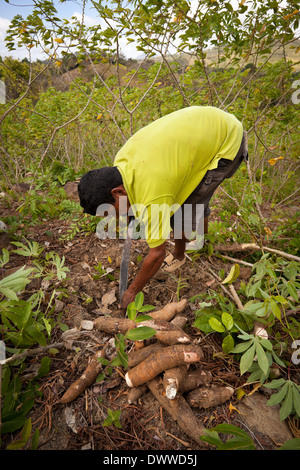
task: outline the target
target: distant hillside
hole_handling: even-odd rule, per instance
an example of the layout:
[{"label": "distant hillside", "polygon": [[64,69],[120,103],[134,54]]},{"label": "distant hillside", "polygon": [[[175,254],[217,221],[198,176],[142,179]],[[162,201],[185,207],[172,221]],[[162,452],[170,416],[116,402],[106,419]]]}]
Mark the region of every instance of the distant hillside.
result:
[{"label": "distant hillside", "polygon": [[[300,71],[300,53],[299,55],[300,47],[300,40],[296,39],[290,46],[286,46],[285,50],[281,48],[275,51],[270,59],[270,63],[274,63],[282,59],[285,55],[287,60],[294,62],[294,67],[295,71]],[[192,54],[179,53],[172,56],[170,56],[170,60],[175,60],[184,66],[188,66],[193,64],[197,58]],[[218,49],[215,47],[205,50],[206,56],[205,60],[207,65],[210,65],[217,62],[218,58]],[[255,59],[254,56],[250,56],[247,63],[253,63]],[[153,58],[153,60],[160,60],[159,56]],[[258,63],[263,61],[263,56],[258,60]],[[224,65],[229,62],[224,61]],[[269,53],[265,55],[268,57]]]}]

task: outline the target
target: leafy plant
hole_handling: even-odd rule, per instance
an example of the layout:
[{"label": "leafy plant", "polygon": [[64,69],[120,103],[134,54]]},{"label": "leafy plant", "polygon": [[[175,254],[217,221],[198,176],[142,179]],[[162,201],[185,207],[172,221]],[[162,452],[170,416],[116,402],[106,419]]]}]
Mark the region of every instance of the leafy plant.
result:
[{"label": "leafy plant", "polygon": [[[230,424],[224,423],[218,425],[214,427],[209,430],[206,430],[204,435],[200,436],[201,440],[217,448],[217,450],[255,450],[255,446],[252,440],[246,432],[240,428]],[[233,435],[234,437],[230,438],[225,442],[219,437],[219,433]]]},{"label": "leafy plant", "polygon": [[108,409],[108,414],[107,418],[103,421],[102,425],[104,426],[108,426],[113,425],[118,428],[122,428],[120,421],[121,410],[116,410],[114,411],[109,408]]},{"label": "leafy plant", "polygon": [[264,385],[268,388],[273,389],[279,389],[277,393],[273,394],[267,403],[270,407],[281,403],[280,414],[280,420],[282,421],[292,414],[296,414],[300,418],[300,386],[295,383],[295,382],[281,378]]},{"label": "leafy plant", "polygon": [[95,274],[92,276],[94,280],[97,280],[104,276],[108,279],[112,281],[116,279],[115,278],[111,273],[113,272],[113,268],[105,268],[103,267],[101,262],[99,262],[97,266],[94,267],[98,274]]},{"label": "leafy plant", "polygon": [[9,262],[9,251],[5,248],[3,248],[2,251],[2,255],[0,257],[0,268],[5,267],[3,266]]},{"label": "leafy plant", "polygon": [[29,257],[37,257],[40,255],[44,248],[39,245],[36,241],[31,241],[27,240],[27,246],[24,244],[20,242],[13,242],[11,243],[18,247],[18,249],[17,250],[13,250],[14,253],[24,256]]},{"label": "leafy plant", "polygon": [[209,324],[213,330],[219,332],[219,333],[223,333],[227,332],[227,334],[224,338],[222,343],[222,347],[224,352],[227,353],[231,352],[234,347],[234,340],[232,336],[229,332],[233,329],[234,325],[234,321],[233,320],[232,315],[226,312],[222,312],[221,317],[221,321],[212,316],[209,320]]},{"label": "leafy plant", "polygon": [[30,281],[29,276],[34,270],[34,268],[25,269],[25,266],[22,267],[15,272],[10,275],[3,278],[0,282],[0,293],[4,295],[11,300],[18,300],[18,293],[23,290]]},{"label": "leafy plant", "polygon": [[[14,441],[10,444],[7,446],[7,450],[16,450],[21,449],[26,446],[30,439],[32,431],[32,427],[31,418],[29,418],[25,423],[21,431],[21,434],[20,439]],[[33,434],[31,440],[31,448],[32,450],[36,450],[38,445],[39,437],[39,429],[36,429]]]},{"label": "leafy plant", "polygon": [[[28,419],[27,416],[30,411],[34,406],[36,398],[41,395],[38,384],[36,380],[30,380],[25,387],[20,376],[25,367],[25,364],[19,364],[16,371],[13,367],[3,366],[2,385],[2,422],[1,433],[4,434],[16,431],[17,430],[24,426]],[[27,432],[29,424],[28,422],[24,432]]]},{"label": "leafy plant", "polygon": [[238,335],[238,338],[245,341],[236,345],[230,352],[234,354],[242,354],[240,358],[240,371],[241,375],[250,370],[254,365],[254,370],[248,379],[248,382],[260,379],[262,383],[268,378],[270,370],[273,360],[283,366],[285,365],[274,352],[272,343],[268,339],[253,335],[242,331],[242,334]]},{"label": "leafy plant", "polygon": [[[137,324],[143,321],[151,319],[148,315],[138,315],[138,313],[142,313],[147,312],[154,309],[156,307],[149,305],[143,305],[144,298],[144,294],[140,291],[135,298],[135,301],[129,304],[127,308],[127,314],[129,319],[137,323]],[[129,339],[136,341],[143,340],[154,336],[155,332],[154,328],[143,326],[128,331],[125,336]]]},{"label": "leafy plant", "polygon": [[111,361],[111,365],[115,366],[122,365],[126,369],[128,365],[128,357],[126,353],[126,342],[128,339],[132,341],[141,341],[153,337],[155,334],[155,329],[145,326],[138,327],[138,323],[139,323],[145,320],[151,319],[151,317],[147,315],[138,315],[138,313],[143,313],[154,309],[156,307],[149,305],[143,305],[144,298],[144,294],[140,291],[135,298],[134,302],[130,303],[127,308],[127,312],[128,318],[136,323],[137,327],[130,330],[124,335],[120,334],[116,335],[115,340],[117,352],[117,357]]}]

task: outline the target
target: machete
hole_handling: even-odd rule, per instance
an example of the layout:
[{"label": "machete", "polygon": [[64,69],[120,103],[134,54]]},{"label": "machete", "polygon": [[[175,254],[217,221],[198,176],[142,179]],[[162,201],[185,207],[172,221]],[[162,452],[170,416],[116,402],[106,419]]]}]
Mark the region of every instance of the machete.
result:
[{"label": "machete", "polygon": [[128,281],[128,270],[130,257],[130,253],[132,237],[135,219],[133,217],[129,223],[127,231],[127,236],[124,244],[120,268],[119,292],[120,304],[124,294],[127,289]]}]

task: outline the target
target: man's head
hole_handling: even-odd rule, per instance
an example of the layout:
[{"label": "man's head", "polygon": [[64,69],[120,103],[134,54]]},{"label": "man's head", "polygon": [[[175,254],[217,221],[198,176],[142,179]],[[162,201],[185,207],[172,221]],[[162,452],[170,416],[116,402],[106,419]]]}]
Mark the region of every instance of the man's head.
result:
[{"label": "man's head", "polygon": [[[82,177],[78,186],[78,192],[80,200],[80,203],[86,213],[93,215],[96,215],[97,208],[102,204],[110,204],[114,206],[117,218],[119,215],[119,200],[120,196],[127,196],[120,173],[116,167],[103,167],[103,168],[92,170],[87,173]],[[129,203],[127,205],[128,208]]]}]

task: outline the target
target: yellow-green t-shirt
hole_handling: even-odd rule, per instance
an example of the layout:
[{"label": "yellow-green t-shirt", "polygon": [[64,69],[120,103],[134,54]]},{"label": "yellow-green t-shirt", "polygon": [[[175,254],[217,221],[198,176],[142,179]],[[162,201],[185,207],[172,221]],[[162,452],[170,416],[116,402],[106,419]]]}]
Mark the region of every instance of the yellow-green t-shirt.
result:
[{"label": "yellow-green t-shirt", "polygon": [[[147,219],[151,205],[164,205],[176,207],[181,206],[201,181],[208,170],[217,168],[219,159],[223,158],[233,160],[238,152],[243,136],[243,126],[233,115],[214,107],[206,106],[191,106],[171,113],[151,123],[134,134],[119,151],[115,157],[114,164],[120,171],[127,194],[135,216],[145,223]],[[152,224],[153,230],[145,237],[150,248],[158,246],[164,242],[167,237],[161,234],[161,221],[156,224]]]}]

